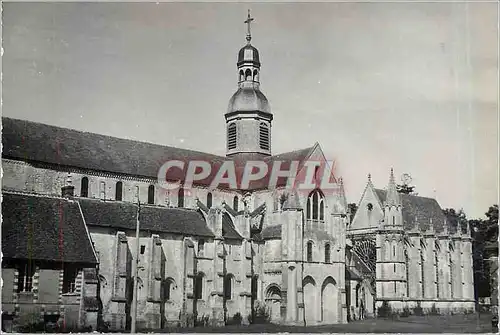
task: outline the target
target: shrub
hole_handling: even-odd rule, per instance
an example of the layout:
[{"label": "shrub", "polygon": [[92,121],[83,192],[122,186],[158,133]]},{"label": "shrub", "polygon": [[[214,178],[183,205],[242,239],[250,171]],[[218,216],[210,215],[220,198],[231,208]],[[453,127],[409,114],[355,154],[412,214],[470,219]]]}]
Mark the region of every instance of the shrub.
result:
[{"label": "shrub", "polygon": [[424,312],[421,306],[420,302],[417,302],[417,307],[416,305],[413,309],[413,314],[417,316],[424,316]]},{"label": "shrub", "polygon": [[438,309],[437,309],[435,304],[434,303],[431,307],[430,312],[429,310],[429,315],[438,315],[440,314]]},{"label": "shrub", "polygon": [[203,315],[197,319],[196,325],[199,326],[204,327],[208,327],[210,324],[210,316],[208,315]]},{"label": "shrub", "polygon": [[387,301],[383,301],[382,305],[381,306],[377,308],[377,316],[380,317],[389,317],[393,316],[393,312],[391,307],[388,303]]},{"label": "shrub", "polygon": [[404,306],[404,307],[401,313],[400,314],[401,317],[409,317],[411,314],[411,312],[408,306]]},{"label": "shrub", "polygon": [[256,302],[254,309],[254,312],[253,323],[258,324],[262,324],[269,323],[271,320],[269,309],[266,305],[259,302]]},{"label": "shrub", "polygon": [[229,325],[241,325],[243,320],[241,315],[238,311],[238,313],[234,314],[232,318],[226,323]]}]

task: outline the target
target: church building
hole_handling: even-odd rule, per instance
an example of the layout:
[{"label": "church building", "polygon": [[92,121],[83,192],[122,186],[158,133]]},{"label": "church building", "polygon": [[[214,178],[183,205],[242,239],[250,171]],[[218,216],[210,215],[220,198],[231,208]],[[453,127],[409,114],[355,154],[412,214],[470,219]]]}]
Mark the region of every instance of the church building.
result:
[{"label": "church building", "polygon": [[163,163],[169,161],[206,161],[215,169],[229,162],[241,173],[246,162],[258,160],[270,165],[280,161],[283,170],[298,161],[298,175],[305,175],[308,162],[320,162],[325,169],[330,167],[318,143],[304,149],[273,155],[271,143],[273,116],[270,105],[260,87],[261,62],[258,50],[251,43],[249,14],[246,44],[238,51],[237,66],[238,83],[225,114],[227,149],[225,157],[185,149],[129,140],[4,117],[2,133],[2,217],[2,309],[3,329],[27,315],[41,322],[63,322],[67,327],[120,330],[130,329],[135,277],[134,270],[137,263],[137,329],[158,329],[170,326],[223,325],[235,322],[249,324],[262,317],[273,323],[293,325],[335,324],[373,316],[385,300],[395,311],[407,308],[437,309],[441,312],[474,309],[470,231],[450,226],[435,199],[397,193],[392,172],[387,190],[376,190],[369,179],[351,223],[341,177],[331,176],[336,192],[326,192],[315,178],[315,187],[306,193],[288,188],[285,177],[272,186],[268,175],[243,189],[223,185],[213,188],[216,169],[203,180],[196,180],[188,188],[185,184],[187,169],[169,170],[165,183],[181,185],[176,188],[164,188],[157,177]]}]

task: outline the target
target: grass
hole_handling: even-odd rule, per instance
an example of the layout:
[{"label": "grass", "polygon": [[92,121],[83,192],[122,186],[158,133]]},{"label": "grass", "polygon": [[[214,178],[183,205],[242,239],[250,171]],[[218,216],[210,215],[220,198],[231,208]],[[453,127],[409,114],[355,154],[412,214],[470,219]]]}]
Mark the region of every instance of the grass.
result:
[{"label": "grass", "polygon": [[276,333],[280,332],[299,333],[320,333],[324,332],[335,333],[437,333],[486,333],[491,332],[491,314],[482,314],[478,320],[477,314],[470,314],[468,315],[438,316],[413,316],[397,319],[368,319],[345,324],[314,326],[307,327],[303,326],[286,326],[271,324],[258,324],[247,326],[227,326],[223,328],[197,327],[198,328],[169,329],[168,332],[197,333]]}]

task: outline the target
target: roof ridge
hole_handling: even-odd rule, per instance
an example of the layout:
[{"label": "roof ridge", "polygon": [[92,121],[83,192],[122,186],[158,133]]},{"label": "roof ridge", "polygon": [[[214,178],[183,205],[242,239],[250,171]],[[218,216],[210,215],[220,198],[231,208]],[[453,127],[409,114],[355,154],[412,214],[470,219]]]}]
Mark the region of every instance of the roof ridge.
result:
[{"label": "roof ridge", "polygon": [[133,142],[137,144],[145,144],[152,145],[165,148],[188,151],[205,155],[209,155],[227,160],[231,160],[231,158],[197,150],[185,148],[178,147],[170,145],[156,143],[143,140],[139,140],[127,138],[120,137],[99,133],[72,128],[54,125],[46,123],[34,121],[29,120],[6,117],[2,116],[2,121],[5,119],[10,120],[14,122],[23,122],[55,128],[61,130],[74,132],[91,135],[95,135],[105,137],[112,139]]}]

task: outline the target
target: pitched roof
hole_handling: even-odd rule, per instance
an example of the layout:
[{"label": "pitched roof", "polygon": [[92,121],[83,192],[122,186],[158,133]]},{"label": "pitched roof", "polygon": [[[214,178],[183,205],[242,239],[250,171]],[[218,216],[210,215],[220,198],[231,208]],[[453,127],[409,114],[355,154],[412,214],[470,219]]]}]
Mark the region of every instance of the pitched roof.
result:
[{"label": "pitched roof", "polygon": [[[181,208],[171,208],[145,205],[141,205],[141,209],[139,218],[141,230],[148,230],[154,232],[162,232],[186,235],[214,237],[214,235],[208,227],[201,213],[194,210]],[[80,204],[87,224],[94,226],[111,227],[119,229],[132,230],[136,230],[137,209],[137,205],[132,203],[113,201],[104,201],[95,199],[81,198],[77,198]]]},{"label": "pitched roof", "polygon": [[[399,195],[401,200],[402,205],[403,227],[409,229],[413,228],[415,224],[415,220],[417,220],[420,229],[424,231],[428,229],[431,218],[435,232],[442,231],[445,221],[445,216],[440,206],[436,200],[431,198],[400,193]],[[385,201],[387,192],[385,190],[375,189],[377,195],[383,204]]]},{"label": "pitched roof", "polygon": [[224,213],[222,217],[222,229],[223,237],[225,238],[232,239],[236,239],[240,240],[244,238],[237,232],[231,219],[227,213]]},{"label": "pitched roof", "polygon": [[282,227],[281,225],[273,225],[271,226],[264,227],[261,234],[263,239],[265,240],[268,239],[281,239]]},{"label": "pitched roof", "polygon": [[[222,217],[222,233],[224,238],[241,240],[243,238],[236,230],[232,221],[230,217],[227,213],[224,213]],[[197,200],[197,205],[200,209],[202,211],[207,214],[208,214],[210,209],[204,204],[201,201]]]},{"label": "pitched roof", "polygon": [[3,256],[7,258],[73,262],[96,264],[97,260],[79,208],[78,203],[66,199],[4,192],[2,206],[2,248]]},{"label": "pitched roof", "polygon": [[[225,157],[197,151],[113,137],[104,135],[64,128],[23,120],[2,117],[3,129],[2,128],[3,157],[32,162],[72,167],[156,179],[161,166],[167,161],[176,160],[185,162],[184,169],[174,168],[168,169],[167,180],[175,181],[184,180],[187,169],[187,163],[194,160],[208,162],[212,168],[209,176],[202,180],[194,181],[196,185],[209,186],[224,162],[229,161],[235,162],[238,180],[240,180],[247,160],[263,160],[270,166],[276,160],[286,161],[281,165],[284,170],[290,161],[299,160],[301,166],[316,146],[273,156],[266,156],[251,154],[244,154]],[[250,182],[249,190],[267,189],[271,171],[270,167],[266,178]],[[285,178],[279,178],[277,187],[285,185]],[[228,188],[228,185],[220,185],[220,188]]]}]

